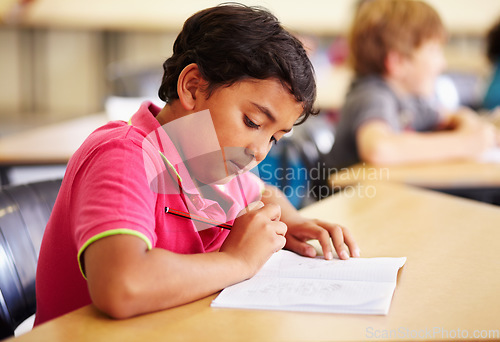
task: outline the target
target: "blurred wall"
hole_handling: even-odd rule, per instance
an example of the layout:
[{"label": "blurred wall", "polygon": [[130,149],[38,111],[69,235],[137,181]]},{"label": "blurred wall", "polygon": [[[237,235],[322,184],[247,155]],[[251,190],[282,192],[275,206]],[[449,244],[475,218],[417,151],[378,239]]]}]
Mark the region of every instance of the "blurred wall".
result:
[{"label": "blurred wall", "polygon": [[[198,0],[181,3],[170,0],[124,0],[119,2],[112,0],[35,0],[23,10],[15,9],[4,4],[7,0],[2,0],[3,22],[0,27],[0,122],[13,119],[28,120],[33,118],[54,120],[102,111],[105,98],[116,90],[110,80],[110,74],[119,70],[158,66],[161,73],[161,64],[171,53],[173,41],[186,17],[196,10],[220,3],[212,0]],[[431,0],[431,4],[439,11],[452,34],[446,50],[450,69],[473,73],[481,77],[488,77],[489,67],[483,55],[483,36],[486,29],[500,14],[500,0]],[[286,26],[298,33],[314,38],[324,45],[345,34],[357,0],[320,0],[300,1],[264,0],[260,1],[241,1],[248,4],[259,4],[272,10]],[[334,86],[320,93],[326,94],[338,91]]]}]

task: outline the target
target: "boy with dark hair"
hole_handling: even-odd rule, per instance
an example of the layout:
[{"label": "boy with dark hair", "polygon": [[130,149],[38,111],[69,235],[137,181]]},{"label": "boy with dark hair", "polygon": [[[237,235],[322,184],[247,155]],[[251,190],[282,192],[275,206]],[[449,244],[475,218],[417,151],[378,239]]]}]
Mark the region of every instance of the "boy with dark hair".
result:
[{"label": "boy with dark hair", "polygon": [[463,109],[456,115],[438,111],[430,105],[429,98],[433,95],[435,80],[444,68],[445,64],[442,48],[446,33],[438,13],[424,1],[402,0],[373,0],[362,3],[353,22],[349,38],[352,63],[356,76],[347,95],[336,131],[335,143],[329,157],[330,167],[338,169],[363,161],[378,165],[439,161],[460,158],[478,158],[486,150],[495,145],[495,129],[490,125],[482,122],[470,111]]},{"label": "boy with dark hair", "polygon": [[295,123],[311,114],[316,91],[312,67],[301,44],[280,26],[276,18],[265,10],[241,5],[224,5],[200,11],[187,20],[175,43],[173,56],[164,63],[165,72],[159,94],[167,104],[161,109],[148,102],[144,102],[128,123],[119,121],[111,122],[93,132],[71,159],[43,239],[37,273],[37,324],[91,303],[112,317],[123,318],[176,306],[201,298],[254,275],[274,252],[284,247],[306,256],[316,256],[316,251],[305,241],[318,238],[326,259],[333,258],[332,244],[341,260],[359,255],[359,250],[348,230],[335,224],[303,218],[276,188],[265,186],[248,170],[264,159],[272,145],[291,129]]},{"label": "boy with dark hair", "polygon": [[[178,98],[177,89],[178,76],[185,66],[191,63],[197,64],[203,77],[208,83],[208,94],[218,87],[227,86],[248,78],[262,79],[277,78],[293,94],[297,101],[303,103],[305,120],[310,114],[317,114],[313,109],[316,92],[316,85],[311,70],[311,65],[300,41],[283,29],[275,16],[263,10],[248,11],[247,7],[221,6],[215,11],[200,11],[187,20],[173,47],[173,56],[165,61],[163,81],[159,91],[159,97],[167,103]],[[235,30],[232,34],[228,34],[231,30]]]}]

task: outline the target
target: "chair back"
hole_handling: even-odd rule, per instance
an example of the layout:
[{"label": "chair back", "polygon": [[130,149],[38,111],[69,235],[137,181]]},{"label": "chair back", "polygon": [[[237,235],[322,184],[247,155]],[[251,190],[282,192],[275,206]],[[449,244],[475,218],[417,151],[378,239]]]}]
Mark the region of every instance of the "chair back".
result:
[{"label": "chair back", "polygon": [[16,327],[27,318],[34,314],[36,310],[35,279],[37,262],[43,233],[56,199],[62,180],[52,180],[40,182],[0,188],[0,338],[12,336]]}]

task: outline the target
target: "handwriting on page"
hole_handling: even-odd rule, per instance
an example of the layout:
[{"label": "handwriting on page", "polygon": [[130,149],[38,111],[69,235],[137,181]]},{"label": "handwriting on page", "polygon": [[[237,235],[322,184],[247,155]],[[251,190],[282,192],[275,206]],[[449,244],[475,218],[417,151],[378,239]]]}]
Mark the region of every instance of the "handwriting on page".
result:
[{"label": "handwriting on page", "polygon": [[269,284],[265,284],[259,288],[247,290],[249,296],[260,295],[268,295],[277,296],[282,298],[285,296],[298,296],[307,297],[330,298],[333,292],[340,290],[343,286],[337,282],[332,282],[318,283],[317,281],[305,280],[300,282],[282,281]]},{"label": "handwriting on page", "polygon": [[227,288],[213,301],[212,306],[221,307],[307,311],[355,313],[387,314],[396,283],[397,271],[405,262],[406,258],[372,258],[368,259],[354,258],[347,260],[330,260],[305,258],[288,251],[280,251],[271,258],[257,275],[248,280]]}]

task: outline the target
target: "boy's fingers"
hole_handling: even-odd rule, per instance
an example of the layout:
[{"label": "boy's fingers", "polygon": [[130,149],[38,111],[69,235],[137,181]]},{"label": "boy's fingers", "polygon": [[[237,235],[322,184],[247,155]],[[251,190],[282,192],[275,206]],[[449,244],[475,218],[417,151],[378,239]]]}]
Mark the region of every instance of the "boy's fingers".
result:
[{"label": "boy's fingers", "polygon": [[277,252],[282,249],[283,249],[286,244],[286,240],[287,241],[285,237],[281,235],[279,235],[277,241],[277,249],[276,247],[275,252]]},{"label": "boy's fingers", "polygon": [[350,251],[351,252],[351,256],[356,257],[360,257],[360,250],[353,236],[348,229],[344,228],[343,229],[344,243],[346,244]]},{"label": "boy's fingers", "polygon": [[317,253],[314,247],[307,243],[299,240],[296,238],[292,236],[287,236],[286,243],[285,247],[290,250],[303,256],[311,257],[315,257]]},{"label": "boy's fingers", "polygon": [[274,221],[276,222],[272,222],[273,226],[275,230],[276,234],[280,235],[285,236],[285,235],[287,231],[287,225],[284,223],[280,221]]},{"label": "boy's fingers", "polygon": [[349,254],[347,250],[346,252],[344,241],[344,235],[341,227],[337,225],[333,225],[333,229],[331,229],[331,234],[334,247],[339,257],[339,258],[344,260],[349,258]]},{"label": "boy's fingers", "polygon": [[349,252],[346,250],[345,245],[349,248],[353,257],[359,257],[359,249],[352,236],[348,230],[339,225],[326,223],[323,223],[325,229],[329,232],[336,252],[340,259],[344,259],[344,260],[349,258]]},{"label": "boy's fingers", "polygon": [[314,234],[314,238],[317,239],[322,249],[324,257],[327,260],[331,260],[333,257],[333,255],[331,247],[331,241],[329,231],[318,226],[319,229],[316,230]]},{"label": "boy's fingers", "polygon": [[260,209],[260,208],[264,207],[264,203],[261,201],[257,201],[250,203],[250,204],[239,212],[236,217],[239,217],[251,211]]},{"label": "boy's fingers", "polygon": [[251,203],[245,208],[249,211],[256,210],[257,210],[263,207],[264,207],[264,203],[261,201],[256,201]]},{"label": "boy's fingers", "polygon": [[281,207],[276,204],[273,203],[262,206],[258,211],[261,212],[274,221],[279,221],[281,216]]}]

